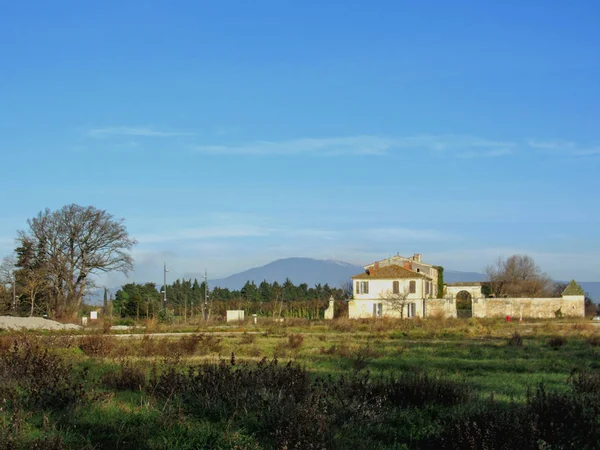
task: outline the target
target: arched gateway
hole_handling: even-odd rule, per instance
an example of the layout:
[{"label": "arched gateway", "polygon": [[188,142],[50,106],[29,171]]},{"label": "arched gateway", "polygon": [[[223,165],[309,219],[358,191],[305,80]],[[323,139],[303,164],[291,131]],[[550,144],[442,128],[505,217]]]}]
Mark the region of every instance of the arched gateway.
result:
[{"label": "arched gateway", "polygon": [[473,316],[474,303],[478,301],[478,299],[484,297],[482,291],[482,285],[478,282],[460,282],[456,283],[448,284],[445,287],[446,298],[451,299],[454,303],[456,307],[456,313],[458,318],[468,318]]}]

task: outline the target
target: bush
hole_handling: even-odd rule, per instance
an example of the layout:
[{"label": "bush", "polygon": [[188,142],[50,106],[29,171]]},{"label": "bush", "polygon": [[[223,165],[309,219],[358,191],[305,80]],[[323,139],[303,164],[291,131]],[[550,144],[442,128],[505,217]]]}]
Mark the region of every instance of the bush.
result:
[{"label": "bush", "polygon": [[593,346],[600,346],[600,335],[595,335],[588,337],[586,340],[587,344]]},{"label": "bush", "polygon": [[508,339],[507,345],[512,347],[521,348],[523,347],[523,339],[521,335],[516,331],[515,331],[509,340]]},{"label": "bush", "polygon": [[146,377],[145,372],[142,368],[134,366],[131,362],[122,361],[119,370],[106,373],[106,374],[101,377],[101,382],[107,387],[122,390],[130,390],[134,391],[143,390],[146,385]]},{"label": "bush", "polygon": [[166,309],[161,309],[158,314],[157,316],[160,323],[172,324],[174,321],[174,313],[172,310]]},{"label": "bush", "polygon": [[290,334],[288,337],[288,346],[290,349],[297,350],[301,347],[304,341],[304,336],[301,334]]},{"label": "bush", "polygon": [[554,349],[557,349],[567,344],[568,342],[566,337],[562,336],[552,336],[548,341],[548,345]]},{"label": "bush", "polygon": [[600,441],[600,429],[598,425],[598,409],[600,405],[597,401],[591,403],[585,396],[580,395],[574,390],[568,393],[548,393],[541,384],[534,393],[528,393],[527,403],[523,405],[511,404],[505,406],[492,402],[474,407],[465,413],[451,417],[444,425],[441,433],[430,441],[426,447],[438,449],[507,449],[536,450],[542,448],[554,448],[558,449],[577,448],[588,449],[597,448]]},{"label": "bush", "polygon": [[87,370],[78,373],[74,373],[71,365],[64,363],[59,356],[50,354],[48,350],[32,339],[27,339],[20,341],[15,341],[12,348],[0,354],[0,378],[3,383],[2,397],[11,403],[21,402],[25,405],[31,407],[35,406],[43,408],[60,409],[68,407],[86,398],[84,383],[87,378]]},{"label": "bush", "polygon": [[79,347],[86,355],[94,357],[105,357],[109,355],[114,347],[115,343],[114,338],[106,336],[98,335],[88,335],[81,338],[79,345]]},{"label": "bush", "polygon": [[252,344],[254,343],[256,339],[256,335],[252,334],[248,334],[247,332],[244,332],[241,337],[240,340],[240,344],[245,345]]}]

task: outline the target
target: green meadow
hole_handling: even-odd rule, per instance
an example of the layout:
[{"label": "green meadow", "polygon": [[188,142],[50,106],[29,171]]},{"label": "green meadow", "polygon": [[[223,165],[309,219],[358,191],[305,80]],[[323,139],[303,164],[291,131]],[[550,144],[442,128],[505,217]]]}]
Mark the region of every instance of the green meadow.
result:
[{"label": "green meadow", "polygon": [[117,335],[89,329],[84,335],[19,333],[4,332],[0,337],[0,402],[0,448],[141,448],[156,449],[235,448],[239,449],[370,448],[598,448],[600,444],[600,341],[597,328],[589,321],[539,321],[508,323],[498,320],[459,319],[350,321],[341,319],[330,322],[297,320],[273,321],[229,327],[222,324],[165,326],[149,322],[153,334]]}]

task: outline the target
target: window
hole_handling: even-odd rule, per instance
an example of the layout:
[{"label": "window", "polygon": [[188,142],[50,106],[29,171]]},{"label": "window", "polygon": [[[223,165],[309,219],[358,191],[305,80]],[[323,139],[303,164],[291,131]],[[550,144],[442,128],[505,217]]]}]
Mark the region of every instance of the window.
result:
[{"label": "window", "polygon": [[417,272],[420,273],[420,268],[417,268]]},{"label": "window", "polygon": [[368,281],[364,281],[360,282],[356,282],[356,293],[359,294],[368,294],[369,292],[368,285]]},{"label": "window", "polygon": [[409,293],[416,293],[416,281],[410,281],[409,284]]},{"label": "window", "polygon": [[430,284],[429,282],[425,282],[425,295],[428,295],[430,292]]},{"label": "window", "polygon": [[373,303],[373,317],[382,317],[383,313],[383,304],[381,303]]},{"label": "window", "polygon": [[393,281],[393,294],[399,294],[400,290],[399,289],[399,281]]},{"label": "window", "polygon": [[416,314],[416,303],[409,303],[407,306],[407,317],[410,318],[415,316]]}]

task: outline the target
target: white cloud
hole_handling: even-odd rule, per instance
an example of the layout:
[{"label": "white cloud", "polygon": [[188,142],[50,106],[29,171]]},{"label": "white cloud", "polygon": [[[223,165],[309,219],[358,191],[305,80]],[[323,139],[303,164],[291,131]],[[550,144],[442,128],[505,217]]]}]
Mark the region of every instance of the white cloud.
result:
[{"label": "white cloud", "polygon": [[276,141],[257,141],[235,145],[203,145],[192,147],[195,152],[222,155],[291,155],[306,154],[324,156],[357,155],[383,155],[395,150],[409,149],[414,150],[419,149],[437,153],[466,158],[480,156],[494,157],[509,155],[516,146],[516,143],[490,140],[470,136],[450,135],[424,135],[409,137],[385,137],[370,135],[358,135],[358,136],[327,138],[306,138]]},{"label": "white cloud", "polygon": [[600,146],[595,145],[591,146],[583,146],[575,142],[557,139],[558,140],[534,140],[536,139],[528,141],[529,146],[535,149],[566,154],[573,156],[591,156],[600,155]]},{"label": "white cloud", "polygon": [[377,228],[353,231],[353,234],[362,236],[363,241],[404,241],[421,242],[444,241],[450,239],[456,239],[457,237],[442,231],[430,229],[392,227],[394,228]]},{"label": "white cloud", "polygon": [[91,129],[88,133],[91,137],[100,138],[111,136],[128,136],[151,137],[166,137],[189,136],[193,136],[194,133],[168,131],[160,131],[152,129],[152,127],[132,127],[121,126],[117,127],[112,127]]},{"label": "white cloud", "polygon": [[533,148],[547,150],[571,150],[576,148],[576,144],[572,142],[564,140],[554,139],[556,140],[541,140],[533,139],[528,141],[529,146]]},{"label": "white cloud", "polygon": [[139,243],[148,244],[178,241],[189,241],[210,239],[225,238],[254,237],[269,235],[272,231],[271,229],[258,226],[232,225],[230,226],[217,226],[190,228],[154,233],[138,234],[136,237]]},{"label": "white cloud", "polygon": [[505,149],[501,149],[485,151],[478,152],[472,151],[457,154],[457,157],[465,159],[482,158],[492,158],[506,156],[512,154],[513,150],[507,148]]}]

